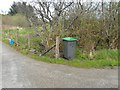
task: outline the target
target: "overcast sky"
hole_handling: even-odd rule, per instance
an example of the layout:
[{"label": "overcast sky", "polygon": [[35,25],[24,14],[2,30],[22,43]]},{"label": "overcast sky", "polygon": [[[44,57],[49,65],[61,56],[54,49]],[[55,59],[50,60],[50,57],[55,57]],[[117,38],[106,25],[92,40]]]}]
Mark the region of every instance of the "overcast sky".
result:
[{"label": "overcast sky", "polygon": [[[9,9],[14,1],[16,2],[21,0],[0,0],[0,13],[6,13],[10,10]],[[23,0],[25,1],[27,0]]]},{"label": "overcast sky", "polygon": [[[8,12],[10,7],[14,1],[16,2],[21,0],[18,0],[0,0],[0,13],[7,13]],[[102,1],[100,0],[91,0],[94,1]],[[22,0],[23,1],[31,1],[29,0]],[[85,1],[92,1],[90,0],[82,0]],[[114,1],[120,1],[118,0],[111,0]],[[110,0],[106,0],[104,1],[108,1]],[[67,0],[70,1],[72,0]],[[53,1],[55,0],[51,0]],[[74,1],[75,0],[73,0],[73,1]]]}]

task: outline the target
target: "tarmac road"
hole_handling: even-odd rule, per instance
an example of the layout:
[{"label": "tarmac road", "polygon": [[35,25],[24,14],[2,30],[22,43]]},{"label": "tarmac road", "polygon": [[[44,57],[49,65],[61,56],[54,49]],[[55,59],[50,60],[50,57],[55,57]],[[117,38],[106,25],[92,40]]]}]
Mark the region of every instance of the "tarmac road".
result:
[{"label": "tarmac road", "polygon": [[[76,68],[63,65],[52,64],[46,63],[40,61],[36,61],[32,59],[21,54],[7,45],[3,44],[2,47],[2,53],[0,49],[0,54],[2,55],[2,59],[1,58],[0,61],[2,60],[2,86],[4,88],[117,88],[118,86],[118,69],[88,69]],[[1,46],[1,41],[0,44]],[[1,81],[0,84],[1,86]]]}]

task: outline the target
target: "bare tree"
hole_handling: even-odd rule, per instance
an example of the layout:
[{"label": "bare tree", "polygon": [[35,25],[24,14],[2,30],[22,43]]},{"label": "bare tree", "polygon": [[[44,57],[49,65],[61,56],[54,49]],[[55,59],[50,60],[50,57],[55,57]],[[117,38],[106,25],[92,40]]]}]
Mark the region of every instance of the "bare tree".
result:
[{"label": "bare tree", "polygon": [[[69,3],[63,2],[51,2],[36,0],[38,1],[34,2],[36,6],[34,6],[35,11],[36,15],[37,17],[38,15],[38,17],[42,22],[43,30],[42,31],[46,33],[47,30],[48,34],[47,32],[47,39],[46,37],[47,43],[48,45],[48,42],[51,37],[52,33],[56,31],[56,27],[54,26],[57,26],[59,21],[59,19],[62,15],[63,12],[74,3],[72,2],[67,2]],[[50,29],[49,31],[48,27],[49,25]]]}]

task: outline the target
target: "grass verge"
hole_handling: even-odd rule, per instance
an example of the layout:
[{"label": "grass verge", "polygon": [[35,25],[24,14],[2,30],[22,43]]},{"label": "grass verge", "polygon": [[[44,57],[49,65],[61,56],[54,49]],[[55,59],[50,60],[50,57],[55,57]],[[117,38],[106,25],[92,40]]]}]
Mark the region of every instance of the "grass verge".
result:
[{"label": "grass verge", "polygon": [[[20,33],[21,37],[19,41],[21,45],[17,47],[18,46],[12,45],[10,45],[11,47],[16,49],[18,51],[25,55],[27,55],[27,56],[32,58],[38,61],[41,61],[54,64],[61,64],[70,66],[74,67],[83,68],[107,68],[105,67],[113,68],[114,66],[118,66],[118,50],[116,49],[106,50],[108,49],[99,50],[95,52],[95,56],[92,60],[90,59],[89,58],[87,54],[84,54],[81,52],[82,51],[77,49],[76,52],[76,59],[72,60],[66,60],[62,58],[57,59],[48,57],[49,56],[40,56],[37,54],[33,54],[29,53],[29,49],[28,51],[25,37],[23,37],[21,36],[26,34],[28,33],[23,30],[22,29]],[[3,38],[2,41],[7,44],[9,44],[8,41],[8,39]],[[10,33],[14,35],[13,36],[15,35],[16,31],[9,31],[13,33]],[[5,33],[8,33],[8,31],[5,31]],[[26,30],[29,31],[29,30],[30,29]],[[33,33],[33,31],[30,32]]]}]

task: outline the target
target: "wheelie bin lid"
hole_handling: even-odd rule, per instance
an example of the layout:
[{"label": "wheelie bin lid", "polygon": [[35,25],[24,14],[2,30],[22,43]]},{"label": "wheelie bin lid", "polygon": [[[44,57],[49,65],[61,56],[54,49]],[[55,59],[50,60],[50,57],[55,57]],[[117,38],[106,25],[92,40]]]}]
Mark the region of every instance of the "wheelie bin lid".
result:
[{"label": "wheelie bin lid", "polygon": [[71,37],[66,37],[64,38],[63,39],[63,40],[68,41],[76,41],[78,39]]}]

